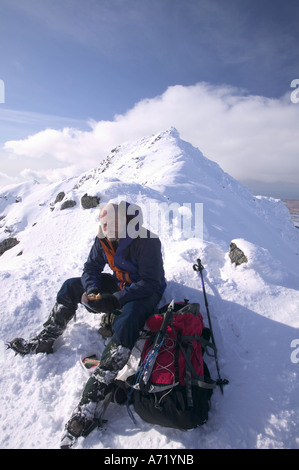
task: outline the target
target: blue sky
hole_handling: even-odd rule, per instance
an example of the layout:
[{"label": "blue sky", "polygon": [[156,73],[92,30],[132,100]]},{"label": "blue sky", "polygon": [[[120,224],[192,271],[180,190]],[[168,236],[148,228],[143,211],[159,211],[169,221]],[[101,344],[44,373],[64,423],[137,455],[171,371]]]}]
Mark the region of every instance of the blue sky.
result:
[{"label": "blue sky", "polygon": [[[106,156],[105,152],[126,140],[141,137],[174,125],[184,138],[200,148],[207,157],[217,161],[224,169],[242,181],[248,180],[274,194],[274,188],[288,188],[292,197],[297,186],[299,199],[298,131],[299,103],[291,101],[291,82],[299,77],[299,2],[295,0],[24,0],[1,0],[0,35],[0,78],[5,87],[4,102],[0,103],[0,184],[8,184],[33,177],[47,181],[88,170],[88,165],[96,166],[99,158]],[[83,140],[90,150],[86,156],[83,149],[75,157],[73,151]],[[155,116],[158,111],[165,119],[158,119],[155,127]],[[210,118],[210,128],[206,129],[205,114]],[[257,131],[262,126],[257,142],[253,144]],[[64,151],[58,155],[58,150],[63,143]],[[273,166],[270,155],[276,158]],[[212,127],[218,130],[212,136]],[[262,169],[260,159],[265,158]],[[95,144],[99,150],[96,158]]]}]

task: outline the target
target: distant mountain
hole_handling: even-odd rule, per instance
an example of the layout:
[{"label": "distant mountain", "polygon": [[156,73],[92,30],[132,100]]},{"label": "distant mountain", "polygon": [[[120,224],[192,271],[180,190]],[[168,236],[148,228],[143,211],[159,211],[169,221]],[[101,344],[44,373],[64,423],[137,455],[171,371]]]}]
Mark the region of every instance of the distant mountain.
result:
[{"label": "distant mountain", "polygon": [[291,199],[283,199],[283,201],[288,209],[289,209],[291,216],[295,226],[298,228],[299,228],[299,200]]}]

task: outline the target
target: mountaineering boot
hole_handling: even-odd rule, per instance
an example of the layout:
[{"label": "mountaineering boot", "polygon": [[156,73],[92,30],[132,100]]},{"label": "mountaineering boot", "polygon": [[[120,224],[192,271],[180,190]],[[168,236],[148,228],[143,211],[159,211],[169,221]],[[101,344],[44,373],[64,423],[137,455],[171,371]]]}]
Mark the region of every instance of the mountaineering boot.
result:
[{"label": "mountaineering boot", "polygon": [[[91,407],[87,406],[77,407],[73,413],[71,418],[65,427],[65,431],[62,437],[60,445],[60,449],[70,449],[79,437],[85,437],[96,428],[104,430],[107,421],[103,419],[104,414],[109,404],[112,400],[113,391],[112,390],[105,395],[104,399],[100,402],[100,406],[93,403]],[[90,413],[94,407],[92,414]]]},{"label": "mountaineering boot", "polygon": [[54,340],[43,340],[38,337],[34,338],[27,341],[23,338],[14,338],[11,342],[7,343],[7,347],[13,350],[17,354],[19,354],[23,356],[32,353],[46,353],[48,354],[53,353],[53,346]]},{"label": "mountaineering boot", "polygon": [[78,437],[82,436],[85,437],[94,429],[96,405],[97,404],[92,402],[88,405],[82,406],[77,406],[68,422],[65,427],[65,432],[61,440],[60,448],[67,448],[71,447]]},{"label": "mountaineering boot", "polygon": [[18,337],[7,343],[7,347],[15,351],[15,353],[23,356],[32,353],[32,354],[43,353],[53,353],[53,346],[54,342],[64,331],[68,322],[75,314],[75,310],[71,310],[63,305],[56,303],[53,308],[47,320],[44,324],[44,329],[35,337],[28,340]]},{"label": "mountaineering boot", "polygon": [[112,398],[113,392],[109,387],[113,382],[117,374],[124,366],[127,362],[130,356],[131,350],[113,340],[111,340],[104,350],[99,365],[86,383],[81,399],[79,403],[65,427],[65,431],[61,443],[61,448],[66,448],[71,447],[77,438],[81,436],[85,437],[97,426],[101,426],[103,421],[103,416],[106,409]]},{"label": "mountaineering boot", "polygon": [[103,314],[100,321],[100,327],[98,331],[101,336],[105,339],[113,336],[113,325],[115,317],[116,316],[112,313],[107,313],[109,314]]}]

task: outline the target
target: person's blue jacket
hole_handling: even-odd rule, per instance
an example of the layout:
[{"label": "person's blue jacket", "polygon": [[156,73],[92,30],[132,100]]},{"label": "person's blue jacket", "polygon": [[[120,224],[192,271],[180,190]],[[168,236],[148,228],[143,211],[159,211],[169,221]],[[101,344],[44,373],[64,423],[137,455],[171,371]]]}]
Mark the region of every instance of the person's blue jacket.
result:
[{"label": "person's blue jacket", "polygon": [[162,295],[166,287],[161,248],[161,243],[158,237],[152,234],[148,230],[144,229],[141,236],[131,239],[128,235],[124,238],[120,238],[119,244],[116,251],[108,240],[104,238],[96,237],[84,267],[81,279],[84,289],[87,294],[97,290],[101,292],[101,282],[100,275],[107,263],[113,271],[113,275],[120,289],[115,295],[122,306],[129,301],[142,298],[149,296],[155,292]]}]

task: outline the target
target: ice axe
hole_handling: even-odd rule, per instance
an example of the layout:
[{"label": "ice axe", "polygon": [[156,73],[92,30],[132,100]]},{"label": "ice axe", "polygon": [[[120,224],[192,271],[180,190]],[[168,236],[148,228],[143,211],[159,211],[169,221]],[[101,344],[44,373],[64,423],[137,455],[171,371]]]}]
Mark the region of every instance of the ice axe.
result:
[{"label": "ice axe", "polygon": [[209,309],[206,293],[205,288],[203,276],[202,272],[204,268],[202,264],[200,259],[197,259],[197,264],[194,264],[193,267],[194,271],[196,271],[200,273],[203,291],[205,303],[211,335],[212,344],[214,345],[215,351],[214,355],[218,377],[216,383],[220,388],[222,395],[223,393],[223,386],[229,383],[230,382],[226,379],[222,379],[220,373],[217,354],[217,350],[214,337],[212,326]]}]

